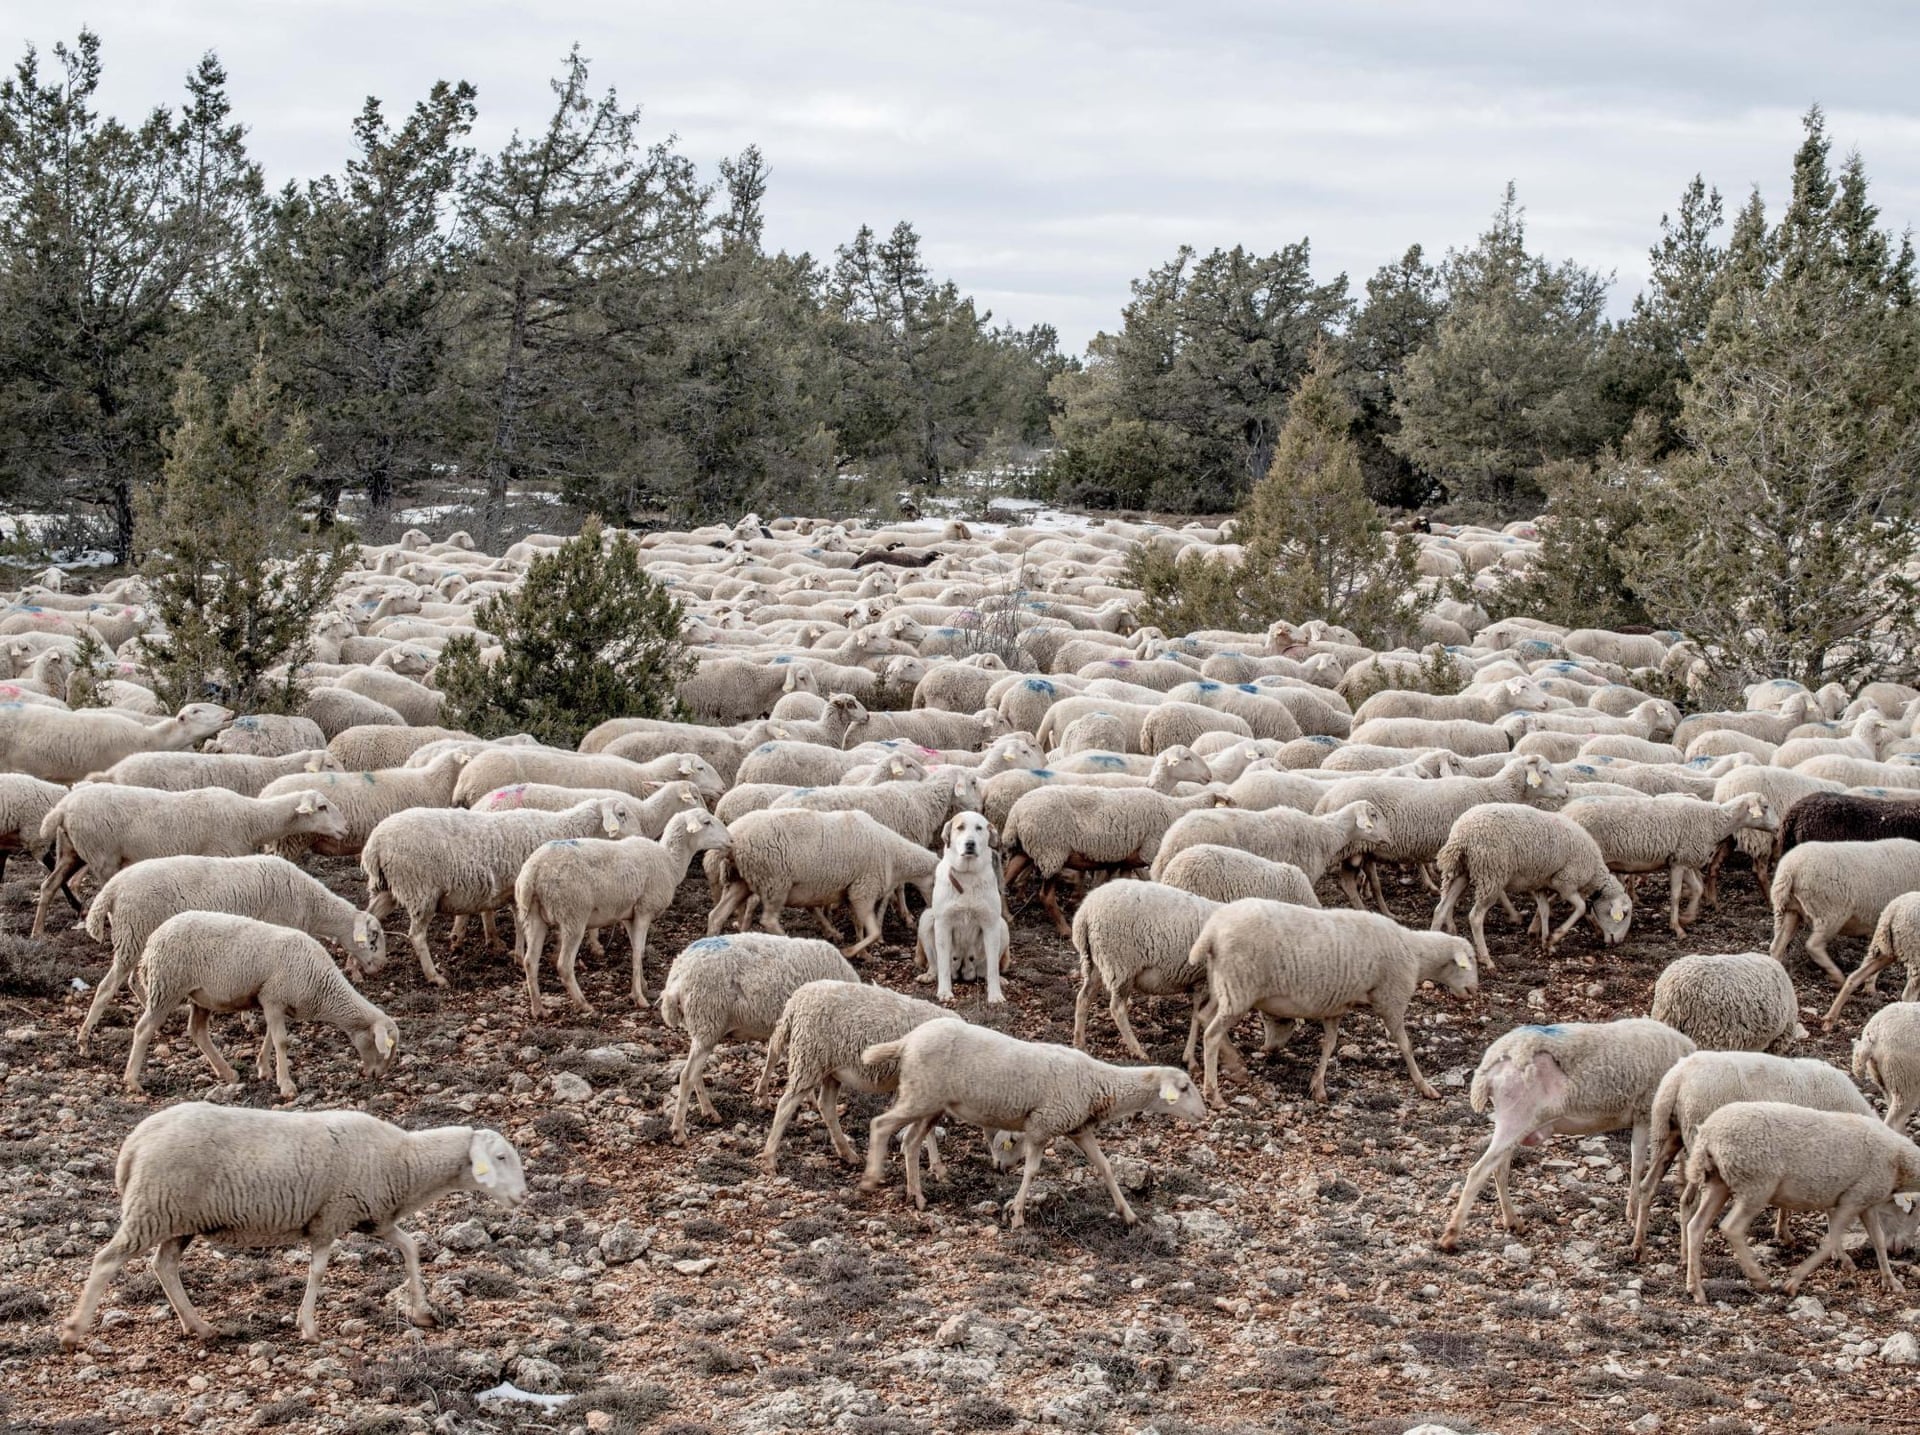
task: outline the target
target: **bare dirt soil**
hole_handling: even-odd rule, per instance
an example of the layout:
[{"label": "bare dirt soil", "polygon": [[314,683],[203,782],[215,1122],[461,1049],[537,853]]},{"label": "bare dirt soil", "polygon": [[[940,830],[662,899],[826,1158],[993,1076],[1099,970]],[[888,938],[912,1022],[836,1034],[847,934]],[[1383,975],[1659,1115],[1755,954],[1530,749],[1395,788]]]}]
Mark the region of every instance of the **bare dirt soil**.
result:
[{"label": "bare dirt soil", "polygon": [[[673,1147],[662,1112],[683,1039],[626,1002],[624,944],[583,965],[598,1018],[528,1021],[518,969],[471,943],[443,963],[451,990],[425,985],[398,929],[390,962],[366,987],[402,1023],[402,1059],[383,1084],[365,1082],[338,1033],[295,1029],[300,1106],[360,1105],[405,1125],[496,1124],[521,1147],[534,1194],[515,1215],[458,1195],[415,1219],[440,1327],[416,1332],[392,1300],[402,1269],[386,1247],[353,1238],[334,1257],[313,1346],[291,1328],[305,1274],[304,1252],[188,1253],[185,1282],[221,1337],[208,1349],[185,1341],[143,1261],[109,1292],[105,1323],[76,1357],[61,1355],[54,1334],[116,1218],[111,1166],[120,1140],[155,1104],[209,1095],[209,1072],[177,1028],[147,1069],[152,1105],[120,1093],[131,1016],[116,1010],[87,1060],[71,1040],[105,955],[80,932],[0,942],[0,1429],[73,1435],[262,1427],[358,1432],[839,1430],[883,1435],[1056,1428],[1136,1432],[1401,1432],[1428,1420],[1459,1430],[1908,1432],[1920,1427],[1916,1369],[1881,1356],[1889,1337],[1920,1332],[1920,1298],[1826,1270],[1798,1301],[1751,1292],[1720,1246],[1710,1246],[1712,1305],[1691,1306],[1679,1279],[1670,1187],[1644,1263],[1625,1253],[1625,1136],[1553,1141],[1519,1157],[1513,1186],[1528,1226],[1506,1236],[1485,1197],[1458,1256],[1432,1248],[1458,1180],[1489,1129],[1468,1107],[1465,1082],[1488,1040],[1518,1022],[1642,1014],[1661,965],[1682,952],[1764,948],[1770,924],[1748,872],[1728,871],[1721,905],[1682,943],[1663,930],[1659,884],[1624,949],[1607,953],[1588,930],[1544,961],[1495,916],[1495,971],[1472,998],[1416,997],[1415,1043],[1442,1101],[1421,1100],[1377,1023],[1364,1013],[1345,1023],[1325,1106],[1305,1095],[1316,1042],[1304,1035],[1203,1127],[1137,1120],[1103,1137],[1143,1219],[1127,1230],[1077,1153],[1050,1157],[1023,1232],[1001,1224],[1015,1180],[992,1171],[976,1132],[952,1133],[950,1178],[916,1214],[899,1185],[863,1198],[808,1112],[789,1136],[777,1180],[754,1165],[769,1115],[749,1098],[762,1049],[730,1047],[708,1072],[724,1121]],[[1069,1040],[1077,968],[1035,904],[1019,915],[1009,1007],[989,1013],[966,987],[960,1010],[1026,1037]],[[697,876],[655,931],[654,991],[672,954],[703,930],[706,893]],[[1177,1060],[1187,1015],[1183,1002],[1135,1003],[1140,1037],[1159,1058]],[[8,931],[25,931],[36,877],[18,858],[0,897]],[[910,951],[894,928],[866,976],[913,991]],[[249,1075],[258,1022],[225,1018],[215,1036]],[[475,1401],[500,1382],[578,1399],[548,1407]],[[1804,1048],[1837,1062],[1873,1004],[1859,1001],[1841,1030]],[[1795,958],[1810,1019],[1831,1000],[1824,978]],[[1402,920],[1424,924],[1432,898],[1407,883],[1394,893]],[[270,1105],[272,1086],[254,1080],[212,1092],[221,1101]],[[319,864],[338,891],[363,895],[350,863]],[[1093,1021],[1096,1054],[1122,1056],[1103,1010]],[[856,1097],[848,1121],[857,1138],[880,1102]],[[1794,1253],[1818,1237],[1817,1223],[1799,1219]]]}]

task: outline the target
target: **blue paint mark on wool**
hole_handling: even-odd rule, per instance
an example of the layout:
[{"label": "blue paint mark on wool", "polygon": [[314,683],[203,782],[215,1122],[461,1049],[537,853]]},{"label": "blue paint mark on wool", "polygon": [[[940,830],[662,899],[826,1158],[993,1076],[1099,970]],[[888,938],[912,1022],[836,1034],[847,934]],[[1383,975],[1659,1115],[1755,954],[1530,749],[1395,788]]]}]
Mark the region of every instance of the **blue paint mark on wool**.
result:
[{"label": "blue paint mark on wool", "polygon": [[729,938],[722,936],[710,936],[696,940],[686,948],[687,952],[724,950],[730,947],[731,943]]}]

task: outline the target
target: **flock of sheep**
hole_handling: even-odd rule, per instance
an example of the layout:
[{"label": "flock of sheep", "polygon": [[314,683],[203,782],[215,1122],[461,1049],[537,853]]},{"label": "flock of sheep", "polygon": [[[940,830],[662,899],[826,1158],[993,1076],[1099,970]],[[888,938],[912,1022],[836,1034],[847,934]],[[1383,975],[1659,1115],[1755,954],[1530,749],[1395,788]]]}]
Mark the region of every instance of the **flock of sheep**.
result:
[{"label": "flock of sheep", "polygon": [[[658,1014],[685,1038],[670,1131],[684,1143],[691,1103],[718,1119],[702,1073],[725,1043],[766,1042],[759,1097],[786,1071],[762,1157],[769,1173],[802,1104],[812,1102],[836,1154],[861,1162],[837,1115],[842,1090],[893,1096],[869,1132],[862,1188],[881,1185],[896,1142],[908,1193],[922,1207],[921,1162],[941,1175],[940,1122],[981,1128],[994,1165],[1021,1164],[1013,1226],[1050,1143],[1074,1144],[1134,1222],[1097,1138],[1103,1124],[1145,1112],[1201,1121],[1245,1063],[1234,1041],[1251,1014],[1270,1053],[1306,1021],[1322,1030],[1310,1094],[1324,1102],[1341,1018],[1364,1007],[1385,1025],[1419,1094],[1433,1099],[1406,1017],[1423,990],[1468,999],[1492,963],[1485,926],[1498,907],[1549,952],[1584,922],[1615,947],[1662,876],[1665,925],[1682,936],[1740,853],[1772,902],[1772,952],[1689,954],[1665,968],[1647,1017],[1519,1027],[1492,1041],[1471,1081],[1472,1106],[1494,1122],[1439,1241],[1451,1250],[1489,1180],[1508,1230],[1512,1154],[1551,1133],[1632,1132],[1627,1220],[1641,1246],[1665,1171],[1684,1153],[1681,1220],[1689,1290],[1704,1301],[1705,1233],[1715,1219],[1745,1274],[1768,1287],[1745,1233],[1763,1210],[1826,1212],[1826,1238],[1786,1281],[1791,1291],[1860,1223],[1890,1284],[1887,1248],[1912,1233],[1920,1151],[1904,1134],[1920,1085],[1920,689],[1758,684],[1741,710],[1681,712],[1702,658],[1680,635],[1566,631],[1431,594],[1416,648],[1377,652],[1324,622],[1174,635],[1138,625],[1123,563],[1139,543],[1238,561],[1230,532],[1091,521],[1082,531],[900,527],[749,517],[737,525],[642,536],[649,571],[682,600],[698,669],[678,690],[683,721],[610,720],[569,751],[446,728],[432,676],[441,648],[560,538],[538,535],[490,557],[461,536],[366,547],[315,639],[301,714],[240,716],[209,702],[163,713],[139,666],[140,580],[76,594],[49,573],[0,618],[15,677],[0,690],[0,847],[44,862],[33,935],[86,878],[85,929],[112,957],[76,1035],[83,1053],[123,986],[140,1002],[124,1079],[137,1094],[155,1036],[184,1006],[191,1041],[221,1083],[237,1079],[214,1039],[214,1015],[259,1010],[258,1074],[293,1099],[289,1022],[338,1027],[371,1077],[387,1070],[407,1031],[355,986],[387,960],[385,920],[400,909],[424,980],[437,985],[475,916],[490,947],[506,909],[535,1021],[547,949],[570,1007],[591,1016],[577,958],[625,929],[634,1005],[648,1007],[648,932],[692,880],[708,886],[709,930],[667,964]],[[357,1111],[256,1111],[191,1101],[155,1113],[125,1140],[115,1173],[124,1211],[61,1335],[75,1347],[122,1263],[145,1251],[188,1334],[208,1333],[177,1273],[189,1241],[313,1248],[299,1331],[310,1339],[330,1246],[350,1230],[388,1239],[407,1261],[409,1313],[430,1321],[414,1246],[397,1222],[454,1189],[518,1204],[527,1189],[517,1153],[498,1132],[461,1126],[409,1133]],[[1028,1041],[954,1015],[953,981],[982,983],[990,1008],[1023,967],[1008,917],[1030,888],[1081,961],[1072,1044]],[[1829,1029],[1891,962],[1908,964],[1906,999],[1881,1005],[1854,1043],[1853,1075],[1885,1093],[1885,1121],[1838,1067],[1785,1054],[1806,1033],[1787,963],[1802,932],[1808,955],[1839,983],[1833,938],[1871,939],[1824,1018]],[[1421,536],[1426,581],[1469,575],[1488,602],[1535,546],[1518,526]],[[1093,1008],[1100,996],[1123,1048],[1147,1062],[1128,1015],[1133,998],[1183,997],[1192,1011],[1179,1064],[1118,1066],[1088,1055]],[[853,960],[882,940],[892,910],[916,946],[933,1002],[865,982]],[[92,682],[109,707],[68,708],[77,654],[90,633],[119,654]],[[302,869],[309,854],[359,858],[367,899],[356,907]],[[1387,913],[1387,872],[1434,893],[1430,930],[1406,927]],[[785,934],[792,909],[809,909],[824,939]]]}]

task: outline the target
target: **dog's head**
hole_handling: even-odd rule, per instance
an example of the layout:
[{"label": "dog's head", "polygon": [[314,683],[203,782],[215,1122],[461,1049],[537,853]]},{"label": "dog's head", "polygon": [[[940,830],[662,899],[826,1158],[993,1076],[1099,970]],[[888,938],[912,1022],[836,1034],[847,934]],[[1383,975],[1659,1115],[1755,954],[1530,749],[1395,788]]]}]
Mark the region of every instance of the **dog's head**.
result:
[{"label": "dog's head", "polygon": [[956,866],[970,867],[990,858],[999,842],[991,823],[979,812],[964,811],[953,815],[942,829],[943,846],[948,859]]}]

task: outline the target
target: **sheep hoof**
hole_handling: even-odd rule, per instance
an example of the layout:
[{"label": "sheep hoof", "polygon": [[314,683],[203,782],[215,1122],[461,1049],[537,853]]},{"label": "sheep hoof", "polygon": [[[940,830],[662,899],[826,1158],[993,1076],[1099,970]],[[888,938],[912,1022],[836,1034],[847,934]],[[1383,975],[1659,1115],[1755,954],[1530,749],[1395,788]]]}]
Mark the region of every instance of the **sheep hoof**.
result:
[{"label": "sheep hoof", "polygon": [[1440,1092],[1428,1082],[1417,1083],[1417,1089],[1421,1096],[1429,1100],[1440,1100]]},{"label": "sheep hoof", "polygon": [[1458,1244],[1457,1233],[1449,1230],[1442,1234],[1436,1243],[1436,1248],[1444,1252],[1453,1252],[1457,1250]]},{"label": "sheep hoof", "polygon": [[870,1194],[880,1190],[883,1183],[881,1179],[873,1177],[863,1177],[861,1181],[857,1184],[857,1188],[860,1192]]},{"label": "sheep hoof", "polygon": [[72,1352],[78,1348],[82,1338],[81,1333],[70,1320],[61,1324],[58,1338],[62,1349],[68,1352]]},{"label": "sheep hoof", "polygon": [[424,1307],[418,1311],[409,1313],[409,1318],[415,1326],[425,1329],[432,1329],[438,1326],[437,1318],[430,1307]]}]

